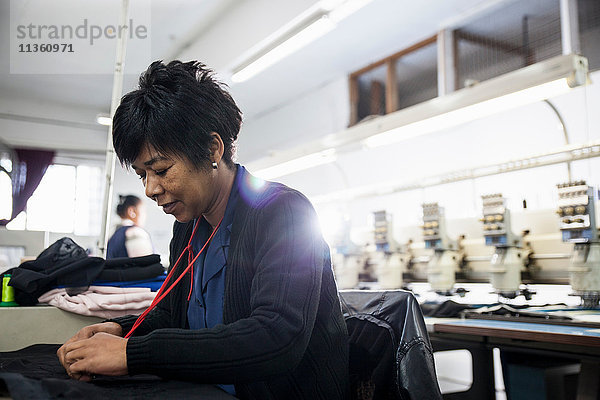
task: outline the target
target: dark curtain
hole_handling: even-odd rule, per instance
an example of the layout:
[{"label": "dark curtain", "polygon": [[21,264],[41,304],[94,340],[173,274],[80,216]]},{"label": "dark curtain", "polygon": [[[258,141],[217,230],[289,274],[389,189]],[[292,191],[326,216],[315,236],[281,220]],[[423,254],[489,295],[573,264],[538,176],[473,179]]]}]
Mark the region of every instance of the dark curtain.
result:
[{"label": "dark curtain", "polygon": [[55,153],[54,151],[21,149],[15,149],[17,159],[13,166],[11,175],[12,187],[12,211],[11,218],[7,220],[6,219],[0,220],[0,226],[4,226],[14,219],[20,213],[25,210],[27,202],[37,188],[48,167],[52,162]]}]

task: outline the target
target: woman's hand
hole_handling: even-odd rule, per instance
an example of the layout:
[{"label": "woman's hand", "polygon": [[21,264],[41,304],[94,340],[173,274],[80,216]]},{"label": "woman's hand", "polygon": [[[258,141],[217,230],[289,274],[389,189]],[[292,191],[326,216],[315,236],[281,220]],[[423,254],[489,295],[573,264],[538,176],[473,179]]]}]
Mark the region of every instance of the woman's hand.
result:
[{"label": "woman's hand", "polygon": [[107,333],[116,336],[122,336],[122,329],[119,324],[112,322],[107,322],[105,323],[95,324],[83,328],[72,337],[62,346],[58,349],[57,354],[59,360],[69,375],[75,379],[89,380],[89,376],[79,374],[74,376],[70,368],[73,362],[74,361],[69,362],[66,357],[71,344],[91,338],[96,334],[101,333]]},{"label": "woman's hand", "polygon": [[63,345],[64,349],[64,364],[68,373],[72,378],[85,381],[90,381],[93,374],[109,375],[113,376],[124,375],[128,374],[126,353],[127,339],[103,332],[99,332],[88,338]]}]

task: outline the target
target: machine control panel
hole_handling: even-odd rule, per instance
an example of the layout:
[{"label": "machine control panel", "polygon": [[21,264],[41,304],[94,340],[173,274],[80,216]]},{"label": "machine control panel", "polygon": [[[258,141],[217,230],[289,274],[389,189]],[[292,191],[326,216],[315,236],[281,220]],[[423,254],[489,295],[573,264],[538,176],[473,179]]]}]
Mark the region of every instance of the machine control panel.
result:
[{"label": "machine control panel", "polygon": [[443,240],[441,226],[443,223],[443,208],[438,205],[438,203],[426,203],[422,205],[423,213],[423,239],[424,239],[426,248],[437,249],[443,248]]},{"label": "machine control panel", "polygon": [[486,245],[493,246],[510,246],[514,244],[514,239],[510,227],[510,213],[506,206],[506,200],[501,193],[496,193],[482,196],[483,216],[480,220],[483,224],[483,231]]},{"label": "machine control panel", "polygon": [[423,237],[426,249],[443,250],[458,250],[460,243],[455,240],[450,239],[446,231],[446,222],[444,208],[440,206],[436,203],[426,203],[422,205],[423,215]]},{"label": "machine control panel", "polygon": [[585,181],[575,181],[557,185],[558,191],[558,208],[556,212],[560,218],[560,229],[562,233],[562,238],[563,242],[584,243],[598,240],[598,235],[596,227],[595,210],[596,195],[593,187],[587,185]]},{"label": "machine control panel", "polygon": [[392,243],[393,242],[391,238],[392,233],[391,224],[391,216],[384,210],[380,211],[373,212],[374,222],[374,240],[376,247],[377,251],[382,251],[387,252],[391,251]]}]

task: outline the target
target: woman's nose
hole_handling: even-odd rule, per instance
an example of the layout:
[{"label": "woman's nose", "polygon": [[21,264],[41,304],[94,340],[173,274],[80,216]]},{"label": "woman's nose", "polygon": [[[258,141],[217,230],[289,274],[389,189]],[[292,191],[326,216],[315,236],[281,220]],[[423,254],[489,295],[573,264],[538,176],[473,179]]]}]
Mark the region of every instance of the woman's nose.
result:
[{"label": "woman's nose", "polygon": [[156,177],[151,176],[147,176],[146,178],[145,187],[145,192],[146,196],[154,200],[155,200],[156,196],[162,194],[163,190],[162,186],[160,184],[156,178]]}]

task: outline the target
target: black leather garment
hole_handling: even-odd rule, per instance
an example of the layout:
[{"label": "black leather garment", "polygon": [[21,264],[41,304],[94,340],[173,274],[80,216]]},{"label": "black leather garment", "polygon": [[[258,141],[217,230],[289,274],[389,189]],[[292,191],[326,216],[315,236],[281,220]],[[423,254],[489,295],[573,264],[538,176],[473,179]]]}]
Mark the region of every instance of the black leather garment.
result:
[{"label": "black leather garment", "polygon": [[400,290],[392,291],[375,291],[352,290],[340,292],[343,313],[348,327],[350,347],[350,379],[352,383],[352,399],[368,399],[435,400],[442,399],[436,376],[432,349],[427,332],[421,309],[412,293]]}]

